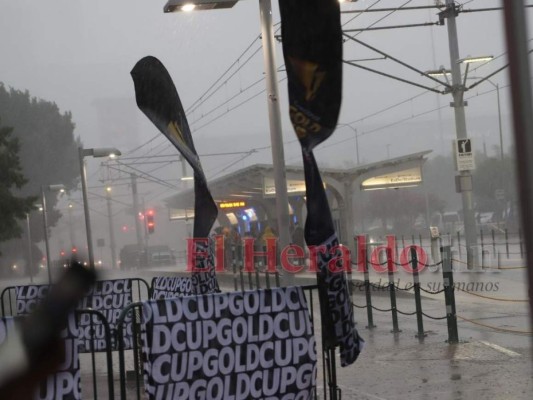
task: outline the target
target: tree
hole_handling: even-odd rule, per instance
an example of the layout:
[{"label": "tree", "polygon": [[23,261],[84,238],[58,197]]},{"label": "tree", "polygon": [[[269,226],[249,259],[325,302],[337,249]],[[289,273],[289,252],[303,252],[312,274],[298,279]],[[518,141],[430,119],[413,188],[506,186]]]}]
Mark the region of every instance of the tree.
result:
[{"label": "tree", "polygon": [[[420,215],[424,215],[426,208],[426,198],[422,193],[418,193],[415,189],[404,189],[393,190],[381,190],[370,193],[370,198],[365,211],[373,218],[381,219],[383,234],[388,232],[387,224],[392,222],[395,233],[412,233],[413,231],[416,218]],[[434,195],[428,195],[428,205],[434,211],[441,210],[444,206],[444,202]]]},{"label": "tree", "polygon": [[[76,188],[79,176],[79,169],[77,148],[81,145],[79,139],[74,136],[75,125],[70,112],[61,112],[55,103],[30,96],[29,92],[12,89],[7,89],[0,82],[0,117],[5,125],[13,127],[13,135],[19,141],[20,147],[19,155],[22,172],[28,182],[21,189],[19,195],[24,196],[39,195],[41,185],[62,184],[69,190]],[[24,256],[25,245],[9,241],[2,245],[4,262],[19,259]],[[57,196],[48,195],[47,199],[48,221],[50,228],[56,224],[61,214],[55,207],[57,203]],[[34,218],[30,218],[32,242],[41,242],[44,238],[43,222],[34,214]],[[34,256],[36,260],[41,258],[40,251],[34,246]]]},{"label": "tree", "polygon": [[17,221],[24,218],[31,209],[36,197],[18,197],[13,194],[14,190],[22,188],[27,182],[22,172],[19,156],[19,141],[15,138],[11,137],[13,128],[2,126],[0,121],[0,243],[10,239],[20,237],[22,230]]},{"label": "tree", "polygon": [[[514,209],[517,199],[517,185],[515,169],[515,160],[506,154],[503,160],[498,157],[479,157],[479,161],[473,175],[474,183],[474,196],[477,211],[482,212],[490,212],[494,213],[493,222],[499,222],[504,220],[504,211],[508,208]],[[507,220],[506,223],[516,222]]]}]

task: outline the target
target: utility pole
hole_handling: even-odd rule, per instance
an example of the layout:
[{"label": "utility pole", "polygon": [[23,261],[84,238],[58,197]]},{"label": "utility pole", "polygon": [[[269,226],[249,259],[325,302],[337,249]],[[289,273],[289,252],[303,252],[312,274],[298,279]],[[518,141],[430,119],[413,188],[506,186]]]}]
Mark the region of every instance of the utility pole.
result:
[{"label": "utility pole", "polygon": [[[452,74],[452,91],[453,101],[452,105],[455,113],[456,135],[457,139],[467,139],[467,134],[464,98],[464,94],[465,88],[462,81],[460,64],[458,62],[459,58],[459,49],[457,31],[456,18],[458,14],[456,5],[454,0],[446,0],[446,9],[442,14],[447,20],[447,25],[449,44],[451,70]],[[472,270],[475,262],[474,253],[477,242],[476,225],[473,207],[472,176],[470,171],[460,171],[460,191],[462,198],[467,258],[467,267]]]},{"label": "utility pole", "polygon": [[111,266],[113,270],[117,267],[116,260],[116,245],[114,231],[114,227],[112,210],[111,193],[111,187],[106,187],[106,196],[108,216],[109,228],[110,241],[111,259]]},{"label": "utility pole", "polygon": [[[289,207],[285,169],[285,165],[280,110],[278,85],[277,80],[277,67],[275,63],[275,52],[272,16],[271,0],[259,0],[261,28],[261,33],[267,92],[267,98],[271,140],[273,167],[276,195],[276,212],[279,244],[282,250],[290,244],[289,223]],[[294,284],[294,276],[289,273],[284,273],[282,277],[282,282],[283,286],[290,286]]]},{"label": "utility pole", "polygon": [[28,252],[28,264],[27,264],[30,277],[30,283],[34,284],[33,283],[33,261],[32,244],[31,237],[30,218],[30,214],[26,212],[26,228],[27,232]]},{"label": "utility pole", "polygon": [[139,253],[139,263],[138,267],[142,266],[141,265],[141,256],[143,248],[143,241],[141,233],[141,228],[139,218],[139,204],[137,186],[137,176],[133,173],[130,174],[131,180],[132,191],[133,203],[133,211],[135,223],[136,237],[137,241],[137,245]]},{"label": "utility pole", "polygon": [[69,199],[68,208],[68,217],[69,235],[70,237],[71,253],[76,246],[77,249],[76,244],[75,231],[73,228],[73,222],[72,211],[73,205],[70,201],[70,197]]}]

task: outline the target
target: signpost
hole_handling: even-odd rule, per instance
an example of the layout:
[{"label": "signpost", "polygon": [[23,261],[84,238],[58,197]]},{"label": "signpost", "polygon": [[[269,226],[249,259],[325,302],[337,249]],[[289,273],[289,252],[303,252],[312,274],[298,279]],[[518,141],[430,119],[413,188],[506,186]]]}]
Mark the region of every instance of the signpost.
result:
[{"label": "signpost", "polygon": [[463,171],[467,171],[475,169],[475,162],[472,141],[469,137],[464,139],[454,139],[454,152],[456,163],[456,168],[459,172]]}]

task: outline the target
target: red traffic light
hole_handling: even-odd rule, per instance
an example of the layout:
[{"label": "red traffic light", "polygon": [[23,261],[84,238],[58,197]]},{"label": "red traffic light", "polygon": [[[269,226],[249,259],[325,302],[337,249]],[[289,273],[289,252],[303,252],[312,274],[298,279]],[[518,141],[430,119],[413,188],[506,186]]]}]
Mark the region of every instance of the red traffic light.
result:
[{"label": "red traffic light", "polygon": [[154,233],[155,229],[154,214],[153,210],[148,210],[146,216],[146,223],[147,231],[149,234]]}]

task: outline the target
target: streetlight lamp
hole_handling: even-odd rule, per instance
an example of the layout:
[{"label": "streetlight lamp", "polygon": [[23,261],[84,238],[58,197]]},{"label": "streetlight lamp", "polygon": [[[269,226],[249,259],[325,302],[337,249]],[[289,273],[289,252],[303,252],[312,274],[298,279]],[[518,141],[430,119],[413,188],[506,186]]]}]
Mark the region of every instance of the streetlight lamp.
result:
[{"label": "streetlight lamp", "polygon": [[85,149],[79,146],[78,150],[80,170],[82,186],[83,203],[88,247],[89,265],[91,269],[94,269],[94,253],[92,245],[92,237],[90,221],[90,216],[88,204],[87,184],[86,165],[85,167],[84,157],[91,156],[95,158],[105,157],[114,158],[121,155],[121,152],[115,148],[97,148]]},{"label": "streetlight lamp", "polygon": [[[290,244],[289,225],[289,215],[287,187],[283,143],[282,138],[281,117],[275,60],[275,53],[273,29],[271,0],[259,0],[262,43],[267,93],[273,168],[276,194],[276,211],[279,243],[282,249]],[[169,0],[164,7],[165,12],[201,10],[224,8],[232,8],[239,0]],[[293,279],[292,275],[286,274],[284,280],[287,285],[292,284]]]},{"label": "streetlight lamp", "polygon": [[51,266],[50,259],[50,253],[48,233],[47,208],[46,204],[46,200],[45,189],[51,191],[58,191],[61,193],[65,193],[65,186],[61,184],[56,184],[52,185],[45,186],[43,184],[41,187],[42,212],[43,218],[44,236],[45,242],[46,260],[46,264],[48,276],[49,284],[52,284]]},{"label": "streetlight lamp", "polygon": [[[504,155],[503,142],[502,126],[501,109],[500,97],[499,84],[496,84],[487,78],[482,78],[481,77],[482,81],[486,81],[490,83],[496,90],[497,94],[497,102],[498,116],[499,128],[500,150],[500,158],[503,162]],[[494,57],[491,55],[487,56],[467,57],[458,61],[458,63],[464,64],[468,65],[465,74],[465,81],[466,79],[466,75],[468,71],[469,65],[476,62],[486,62],[491,61]]]}]

